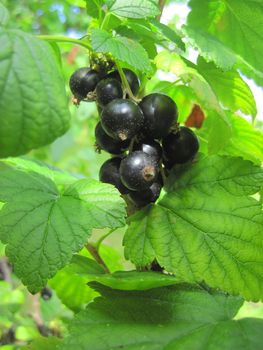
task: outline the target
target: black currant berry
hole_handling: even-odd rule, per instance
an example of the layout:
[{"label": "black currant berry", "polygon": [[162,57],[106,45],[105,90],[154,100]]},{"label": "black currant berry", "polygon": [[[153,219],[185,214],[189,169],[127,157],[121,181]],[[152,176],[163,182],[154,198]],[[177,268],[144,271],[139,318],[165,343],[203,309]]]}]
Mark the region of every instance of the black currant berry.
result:
[{"label": "black currant berry", "polygon": [[[137,95],[138,91],[139,91],[140,83],[138,78],[136,74],[132,71],[128,69],[124,68],[123,71],[126,77],[128,83],[133,94],[136,95]],[[109,74],[108,76],[116,79],[120,81],[121,83],[121,78],[118,71],[116,70]]]},{"label": "black currant berry", "polygon": [[100,80],[101,79],[100,74],[96,71],[89,68],[84,67],[79,69],[72,74],[70,78],[70,83],[69,81],[70,88],[74,96],[81,100],[82,99],[86,98],[87,94],[95,90],[96,86]]},{"label": "black currant berry", "polygon": [[143,152],[148,154],[156,159],[157,163],[158,162],[161,160],[162,156],[162,148],[160,144],[156,141],[148,139],[144,139],[146,140],[143,140],[138,143],[134,143],[133,147],[133,151],[143,151]]},{"label": "black currant berry", "polygon": [[101,123],[103,128],[108,135],[114,139],[124,141],[133,138],[140,130],[143,124],[144,117],[142,112],[137,104],[132,101],[123,99],[116,99],[109,103],[103,110],[101,116]]},{"label": "black currant berry", "polygon": [[149,188],[157,179],[159,170],[158,166],[158,162],[152,157],[146,153],[139,151],[135,151],[130,154],[121,161],[120,170],[120,174],[121,180],[125,186],[129,189],[133,191],[137,191]]},{"label": "black currant berry", "polygon": [[186,127],[180,127],[178,133],[172,133],[167,136],[163,139],[163,147],[164,157],[168,164],[172,165],[177,164],[181,164],[186,162],[193,158],[197,152],[199,148],[199,142],[197,137],[194,132],[190,129]]},{"label": "black currant berry", "polygon": [[46,287],[42,289],[40,295],[41,293],[41,298],[46,301],[50,299],[51,299],[52,295],[52,292],[50,288],[49,288]]},{"label": "black currant berry", "polygon": [[169,132],[172,125],[177,121],[178,117],[177,107],[174,101],[168,96],[158,93],[153,93],[143,98],[139,105],[143,112],[144,116],[144,126],[143,131],[146,136],[152,138],[156,139],[160,139],[166,136]]},{"label": "black currant berry", "polygon": [[123,93],[121,84],[118,80],[111,78],[107,78],[109,79],[105,79],[101,80],[97,85],[96,90],[97,103],[98,101],[99,105],[104,106],[106,105],[113,100],[122,98],[123,97]]},{"label": "black currant berry", "polygon": [[100,169],[99,176],[100,181],[104,183],[108,183],[113,185],[118,189],[121,194],[128,194],[129,190],[124,186],[120,178],[120,165],[122,160],[123,159],[119,157],[115,157],[108,160],[102,165]]},{"label": "black currant berry", "polygon": [[96,145],[97,145],[99,149],[103,150],[111,154],[113,154],[117,155],[123,153],[129,146],[130,142],[129,140],[123,141],[118,141],[114,139],[107,135],[102,127],[100,122],[96,125],[95,131]]},{"label": "black currant berry", "polygon": [[142,207],[155,202],[159,197],[162,187],[162,185],[158,182],[154,182],[148,189],[137,192],[133,191],[130,192],[129,197],[132,201],[137,207]]}]

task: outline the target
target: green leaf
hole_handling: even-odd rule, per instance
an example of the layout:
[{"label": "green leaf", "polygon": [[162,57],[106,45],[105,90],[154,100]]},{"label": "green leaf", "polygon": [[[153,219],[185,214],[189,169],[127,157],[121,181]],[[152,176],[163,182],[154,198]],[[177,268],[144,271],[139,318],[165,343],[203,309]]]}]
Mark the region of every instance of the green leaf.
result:
[{"label": "green leaf", "polygon": [[228,48],[220,42],[217,38],[210,34],[199,29],[188,26],[184,26],[184,32],[187,34],[188,38],[187,38],[190,43],[194,48],[198,49],[200,55],[208,62],[214,61],[215,65],[225,71],[232,69],[236,61],[236,55]]},{"label": "green leaf", "polygon": [[102,8],[101,10],[104,1],[100,0],[86,0],[86,6],[87,14],[92,17],[97,18],[99,18],[101,11],[102,13]]},{"label": "green leaf", "polygon": [[174,43],[183,51],[185,51],[185,45],[180,36],[172,29],[171,28],[155,19],[151,19],[150,22],[164,37]]},{"label": "green leaf", "polygon": [[188,18],[188,22],[190,26],[197,27],[204,31],[207,31],[213,35],[229,48],[239,55],[253,67],[253,68],[263,72],[263,61],[261,57],[263,50],[263,28],[262,24],[263,20],[263,5],[262,1],[254,0],[217,0],[213,1],[205,0],[201,2],[197,0],[191,0],[189,4],[192,9]]},{"label": "green leaf", "polygon": [[0,135],[0,157],[19,155],[27,152],[30,150],[50,143],[60,136],[65,133],[69,126],[69,121],[68,100],[65,93],[65,85],[57,60],[53,51],[49,44],[39,40],[32,36],[19,31],[0,29],[0,43],[1,47],[0,60],[0,93],[1,97],[0,104],[1,115],[0,120],[1,124]]},{"label": "green leaf", "polygon": [[259,72],[261,71],[255,69],[248,64],[248,63],[241,59],[239,59],[238,66],[244,75],[255,81],[257,85],[261,86],[262,88],[263,84],[263,72]]},{"label": "green leaf", "polygon": [[125,224],[124,218],[125,214],[124,203],[113,186],[102,184],[96,181],[80,180],[71,185],[65,190],[60,192],[54,183],[49,179],[36,173],[27,173],[4,166],[0,167],[0,200],[6,203],[0,212],[0,236],[3,243],[7,244],[6,253],[14,267],[15,274],[21,279],[31,292],[36,292],[46,285],[47,280],[55,275],[57,271],[66,265],[71,259],[73,254],[81,249],[89,237],[92,228],[119,227]]},{"label": "green leaf", "polygon": [[167,51],[163,51],[156,57],[155,61],[158,68],[163,70],[174,74],[180,78],[186,84],[193,90],[198,100],[205,110],[212,110],[218,113],[219,117],[221,117],[227,122],[224,113],[219,104],[217,97],[206,80],[199,73],[196,66],[188,61],[182,59],[179,55],[172,53],[168,53]]},{"label": "green leaf", "polygon": [[[243,159],[252,161],[255,165],[261,165],[263,161],[263,132],[253,126],[243,118],[239,116],[233,115],[230,113],[228,113],[228,118],[231,123],[232,127],[232,136],[228,143],[219,151],[219,154],[238,157],[242,157]],[[198,132],[198,136],[200,136],[202,140],[208,140],[209,130],[213,130],[215,121],[210,118],[205,118],[205,121],[202,127]],[[205,148],[205,144],[202,144],[203,148],[203,153],[207,151]]]},{"label": "green leaf", "polygon": [[209,84],[201,74],[197,70],[197,66],[186,60],[184,60],[178,55],[164,51],[156,57],[155,61],[158,68],[168,72],[173,73],[181,79],[194,93],[197,102],[208,115],[216,115],[215,124],[211,126],[208,149],[211,154],[216,153],[227,144],[231,136],[231,125],[227,118],[225,111],[221,107],[217,96]]},{"label": "green leaf", "polygon": [[94,260],[78,255],[74,255],[70,265],[65,268],[72,273],[74,273],[81,277],[85,277],[85,280],[94,281],[111,288],[121,290],[144,290],[166,286],[172,285],[178,283],[178,279],[173,276],[168,275],[156,272],[120,271],[116,271],[110,274],[105,272],[101,266],[97,264]]},{"label": "green leaf", "polygon": [[127,0],[116,0],[110,9],[110,11],[117,15],[122,17],[133,18],[139,18],[152,17],[157,16],[160,12],[158,5],[158,1],[156,0],[133,0],[132,2]]},{"label": "green leaf", "polygon": [[29,345],[25,347],[25,350],[56,350],[61,341],[62,340],[58,338],[53,336],[48,336],[50,337],[40,337],[36,339],[33,340]]},{"label": "green leaf", "polygon": [[91,259],[81,255],[74,255],[69,266],[67,267],[68,271],[77,275],[84,276],[88,274],[105,274],[105,272],[101,265],[98,264],[98,263]]},{"label": "green leaf", "polygon": [[95,281],[100,283],[105,286],[115,289],[122,290],[146,290],[166,286],[172,285],[178,283],[178,279],[175,277],[156,272],[121,271],[117,271],[111,274],[93,274],[87,273],[86,275],[89,277],[90,281]]},{"label": "green leaf", "polygon": [[221,151],[230,141],[232,137],[232,127],[228,119],[227,121],[227,125],[222,118],[218,118],[218,114],[213,112],[210,112],[205,120],[209,120],[208,126],[206,130],[207,130],[207,134],[205,135],[208,142],[207,145],[207,150],[209,155],[217,154],[221,152]]},{"label": "green leaf", "polygon": [[3,26],[7,25],[7,24],[9,20],[9,12],[5,6],[0,2],[0,27]]},{"label": "green leaf", "polygon": [[22,170],[26,172],[34,172],[42,175],[49,178],[53,181],[58,185],[67,185],[71,184],[77,180],[77,178],[57,168],[48,165],[38,160],[28,158],[24,157],[18,158],[9,157],[1,160],[1,162],[9,165],[14,167],[15,169]]},{"label": "green leaf", "polygon": [[258,165],[261,165],[263,161],[263,132],[258,129],[256,129],[248,122],[244,119],[240,117],[236,116],[231,116],[230,120],[232,124],[233,135],[229,143],[221,152],[221,154],[235,156],[240,156],[244,159],[249,160]]},{"label": "green leaf", "polygon": [[242,349],[253,350],[261,347],[263,339],[262,332],[263,320],[250,318],[236,321],[233,318],[241,305],[242,300],[216,292],[208,292],[199,288],[185,285],[179,285],[173,288],[161,288],[145,292],[124,292],[109,290],[99,287],[102,297],[89,304],[86,310],[79,313],[72,322],[70,326],[69,335],[63,340],[59,350],[66,350],[80,349],[91,350],[122,349],[145,350],[199,350],[204,349],[223,350]]},{"label": "green leaf", "polygon": [[249,300],[256,300],[263,299],[263,242],[262,238],[263,224],[263,213],[261,204],[251,196],[259,191],[263,183],[263,169],[239,158],[213,156],[204,157],[195,163],[176,168],[169,178],[167,193],[157,205],[150,206],[130,218],[130,225],[124,238],[125,256],[138,266],[144,266],[150,264],[154,259],[169,272],[175,273],[178,278],[190,282],[200,282],[204,280],[209,286],[222,289],[231,293],[240,294]]},{"label": "green leaf", "polygon": [[138,70],[145,72],[149,72],[151,69],[150,62],[147,53],[144,48],[140,44],[133,40],[125,37],[118,36],[114,37],[109,33],[103,30],[99,29],[92,29],[91,39],[92,47],[96,52],[110,53],[117,59],[123,62],[128,64]]},{"label": "green leaf", "polygon": [[64,268],[57,273],[56,276],[49,281],[49,285],[55,290],[58,297],[62,302],[65,305],[74,312],[78,312],[85,308],[86,304],[94,299],[98,294],[94,290],[87,286],[87,277],[81,276],[77,274],[71,269],[71,265]]},{"label": "green leaf", "polygon": [[206,79],[219,99],[225,107],[229,108],[233,112],[240,111],[247,115],[249,115],[255,118],[257,114],[257,109],[255,100],[253,95],[248,85],[244,81],[236,70],[233,69],[227,72],[224,72],[216,67],[213,63],[207,63],[202,59],[199,58],[198,63],[198,70],[201,75]]}]

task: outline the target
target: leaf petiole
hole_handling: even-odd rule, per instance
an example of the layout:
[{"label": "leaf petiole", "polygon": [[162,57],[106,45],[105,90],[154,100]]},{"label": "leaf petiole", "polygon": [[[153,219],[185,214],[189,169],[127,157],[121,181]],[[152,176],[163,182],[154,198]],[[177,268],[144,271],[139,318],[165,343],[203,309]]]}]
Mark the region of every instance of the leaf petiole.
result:
[{"label": "leaf petiole", "polygon": [[95,246],[97,250],[99,250],[101,243],[109,236],[116,231],[116,228],[115,228],[111,230],[101,237],[100,238],[94,245]]},{"label": "leaf petiole", "polygon": [[39,39],[51,42],[60,42],[71,43],[79,45],[84,47],[89,50],[93,50],[92,49],[90,45],[87,41],[84,42],[83,40],[79,39],[70,38],[65,36],[47,35],[38,35],[37,38],[39,38]]}]

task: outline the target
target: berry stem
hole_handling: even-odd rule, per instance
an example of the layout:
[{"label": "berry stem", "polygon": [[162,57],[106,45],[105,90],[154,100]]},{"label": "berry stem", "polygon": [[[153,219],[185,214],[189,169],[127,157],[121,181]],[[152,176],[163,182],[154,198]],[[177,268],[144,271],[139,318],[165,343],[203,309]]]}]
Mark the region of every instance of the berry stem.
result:
[{"label": "berry stem", "polygon": [[130,155],[131,152],[132,153],[134,145],[136,138],[135,136],[133,139],[132,137],[129,147],[128,151]]},{"label": "berry stem", "polygon": [[67,37],[65,36],[47,35],[39,35],[36,37],[42,40],[53,42],[63,42],[76,44],[82,46],[91,51],[92,49],[89,43],[86,40],[85,42],[80,39],[76,39]]},{"label": "berry stem", "polygon": [[103,260],[99,254],[98,248],[93,245],[89,243],[87,243],[85,247],[87,247],[86,248],[98,264],[101,265],[106,273],[110,273],[110,271],[106,264]]},{"label": "berry stem", "polygon": [[162,179],[164,185],[166,181],[166,176],[164,168],[161,166],[160,167],[160,172]]},{"label": "berry stem", "polygon": [[140,102],[141,100],[136,98],[133,94],[131,90],[130,86],[124,73],[118,60],[115,61],[116,67],[120,75],[123,87],[124,87],[124,89],[128,94],[130,98],[131,99],[135,102]]}]

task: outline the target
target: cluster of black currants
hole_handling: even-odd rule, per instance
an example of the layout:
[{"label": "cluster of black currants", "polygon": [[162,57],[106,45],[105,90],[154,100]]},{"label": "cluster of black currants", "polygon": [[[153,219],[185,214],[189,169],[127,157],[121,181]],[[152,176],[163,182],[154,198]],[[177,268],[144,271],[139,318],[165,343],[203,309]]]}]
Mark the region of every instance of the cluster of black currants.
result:
[{"label": "cluster of black currants", "polygon": [[192,159],[198,151],[199,145],[198,139],[192,130],[177,123],[178,113],[176,104],[169,96],[158,93],[152,93],[142,98],[142,100],[132,99],[122,84],[122,80],[129,84],[129,89],[133,96],[137,96],[140,86],[139,80],[135,73],[128,69],[123,69],[124,76],[121,80],[120,73],[116,70],[106,75],[102,76],[96,71],[89,68],[80,68],[71,76],[70,87],[76,101],[87,100],[96,100],[100,116],[100,120],[95,128],[96,145],[98,150],[104,150],[113,156],[101,166],[99,177],[101,181],[114,185],[125,198],[139,208],[157,200],[163,186],[163,174],[167,173],[176,164],[185,163]]}]

